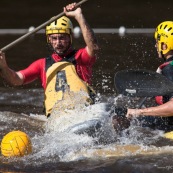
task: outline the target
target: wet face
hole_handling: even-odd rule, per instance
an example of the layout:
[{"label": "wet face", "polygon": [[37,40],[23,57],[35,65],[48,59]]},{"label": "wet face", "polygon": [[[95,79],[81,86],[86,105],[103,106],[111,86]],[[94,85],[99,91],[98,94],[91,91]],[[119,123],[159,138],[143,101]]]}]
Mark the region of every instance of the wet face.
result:
[{"label": "wet face", "polygon": [[[156,39],[156,44],[155,45],[158,55],[159,58],[163,58],[164,56],[160,50],[159,52],[159,43]],[[165,43],[161,43],[161,50],[166,50],[167,49],[167,45]]]},{"label": "wet face", "polygon": [[50,43],[55,51],[56,52],[60,55],[63,55],[69,48],[71,44],[71,42],[70,35],[65,33],[63,34],[52,34],[48,36],[49,43]]}]

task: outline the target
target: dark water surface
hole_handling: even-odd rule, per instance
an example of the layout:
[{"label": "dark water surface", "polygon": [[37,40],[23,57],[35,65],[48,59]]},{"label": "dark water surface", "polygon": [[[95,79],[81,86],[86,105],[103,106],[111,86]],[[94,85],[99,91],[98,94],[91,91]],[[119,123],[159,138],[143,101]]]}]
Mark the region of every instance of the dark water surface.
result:
[{"label": "dark water surface", "polygon": [[[162,173],[173,172],[172,161],[173,157],[172,150],[172,141],[162,139],[161,132],[156,132],[144,131],[133,126],[129,130],[129,134],[124,133],[118,140],[111,143],[95,145],[95,139],[90,138],[86,135],[83,136],[71,134],[67,134],[60,131],[61,125],[53,132],[49,133],[45,130],[44,123],[47,121],[43,114],[43,91],[38,81],[25,86],[13,88],[5,84],[0,77],[0,141],[7,132],[18,129],[26,132],[31,138],[34,150],[32,154],[23,158],[10,159],[0,156],[0,172],[93,172],[104,173],[111,172],[134,173]],[[127,34],[123,37],[113,33],[109,34],[96,34],[101,48],[98,59],[93,68],[93,87],[103,98],[103,102],[108,102],[116,98],[116,92],[114,86],[114,76],[116,72],[125,69],[142,69],[155,70],[162,61],[158,59],[154,45],[153,33],[145,34]],[[162,20],[172,20],[172,1],[156,2],[158,1],[137,1],[133,0],[127,1],[110,1],[106,2],[102,0],[91,0],[83,5],[83,9],[89,22],[93,28],[117,28],[122,25],[128,28],[155,28]],[[7,28],[28,28],[31,26],[37,26],[44,22],[54,15],[60,12],[65,4],[72,1],[49,1],[33,0],[29,1],[21,0],[0,0],[0,17],[1,15],[0,29]],[[47,56],[46,39],[44,34],[35,34],[21,43],[15,46],[6,52],[6,58],[10,67],[15,70],[19,70],[24,68],[37,59]],[[78,119],[102,114],[107,116],[107,109],[104,110],[104,104],[99,104],[90,108],[92,110],[80,110],[70,113],[69,117],[75,114]],[[147,152],[143,154],[140,149],[133,152],[129,152],[121,148],[121,154],[117,154],[116,145],[134,145],[141,146]],[[20,35],[0,35],[0,48],[20,37]],[[93,154],[99,148],[105,148],[112,151],[110,156],[103,154],[99,156]],[[81,37],[73,41],[74,48],[78,48],[85,45]],[[111,141],[116,135],[109,126],[105,131],[108,130],[107,141]],[[70,121],[67,116],[66,122]]]}]

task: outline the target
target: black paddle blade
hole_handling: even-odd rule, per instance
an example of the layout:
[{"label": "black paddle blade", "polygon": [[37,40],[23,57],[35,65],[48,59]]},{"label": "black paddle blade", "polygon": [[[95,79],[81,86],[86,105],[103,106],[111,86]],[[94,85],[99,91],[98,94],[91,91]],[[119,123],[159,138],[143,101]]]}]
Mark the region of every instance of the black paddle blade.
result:
[{"label": "black paddle blade", "polygon": [[122,70],[124,71],[120,71],[115,74],[114,82],[116,90],[118,94],[122,94],[126,96],[132,96],[145,97],[149,97],[161,95],[166,95],[172,93],[173,93],[173,82],[169,80],[164,76],[155,72],[147,70]]}]

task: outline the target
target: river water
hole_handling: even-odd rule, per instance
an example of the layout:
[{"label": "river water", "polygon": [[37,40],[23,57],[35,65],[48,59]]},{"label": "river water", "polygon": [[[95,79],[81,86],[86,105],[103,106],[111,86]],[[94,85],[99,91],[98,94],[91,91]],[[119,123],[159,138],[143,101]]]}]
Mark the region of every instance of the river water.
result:
[{"label": "river water", "polygon": [[[70,110],[62,114],[58,111],[59,118],[54,117],[51,119],[47,120],[43,112],[43,91],[38,81],[28,85],[14,88],[9,86],[0,78],[0,142],[4,135],[13,130],[21,130],[28,134],[31,139],[33,151],[30,155],[20,158],[6,158],[0,155],[0,172],[50,172],[77,172],[110,173],[114,172],[131,173],[146,173],[150,172],[155,173],[173,173],[173,168],[172,163],[173,155],[172,150],[173,142],[167,139],[163,138],[163,132],[139,127],[136,122],[132,122],[131,126],[118,135],[111,126],[110,107],[115,104],[117,100],[117,96],[114,84],[114,76],[116,72],[126,69],[142,69],[155,70],[162,61],[158,59],[154,45],[153,33],[143,34],[126,34],[124,37],[114,33],[104,34],[99,33],[97,36],[101,49],[96,63],[93,68],[93,86],[98,94],[98,102],[94,105],[87,107],[79,106],[74,110]],[[99,1],[98,5],[95,0],[91,9],[97,9],[97,14],[92,17],[86,9],[89,21],[92,21],[92,26],[97,27],[113,27],[116,20],[118,27],[123,22],[130,27],[154,27],[159,23],[161,19],[165,20],[165,14],[162,10],[167,10],[167,15],[172,14],[170,9],[162,4],[160,6],[155,2],[138,3],[134,1],[124,2],[117,2],[111,1],[104,6],[104,1]],[[46,39],[43,34],[35,34],[21,43],[6,52],[7,61],[10,67],[15,70],[19,70],[24,68],[37,59],[47,56]],[[33,16],[39,8],[47,8],[47,3],[42,3],[42,6],[38,6],[42,1],[37,3],[34,1],[34,6],[29,3],[23,2],[14,4],[6,1],[2,1],[2,14],[6,14],[6,10],[10,8],[10,13],[2,19],[1,28],[8,28],[12,25],[16,28],[25,27],[30,22],[31,18],[22,22],[16,21],[8,22],[14,14],[18,17],[22,14],[25,19],[28,14]],[[102,122],[102,129],[93,136],[86,134],[79,134],[73,133],[71,129],[76,125],[85,122],[89,122],[94,119]],[[1,42],[0,43],[1,48],[20,37],[20,35],[0,35]],[[40,24],[40,20],[44,22],[47,16],[40,10],[37,20],[33,20],[35,25]],[[75,49],[84,45],[82,38],[80,37],[73,42]],[[150,22],[144,15],[148,9],[152,21]],[[52,10],[48,9],[49,16],[53,16],[55,9],[52,5]],[[114,12],[108,9],[111,5],[117,8]],[[137,16],[138,20],[135,20],[136,8],[141,16]],[[158,20],[156,11],[159,11],[160,18]],[[122,19],[121,13],[128,15]],[[12,9],[17,4],[18,10]],[[107,17],[103,12],[103,6],[105,10]],[[51,0],[49,5],[55,4]],[[78,96],[73,100],[79,100]],[[118,14],[111,15],[116,11]],[[167,5],[173,3],[168,1]],[[23,8],[27,4],[28,8]],[[28,9],[32,10],[32,15]],[[134,3],[133,7],[130,3]],[[98,19],[97,15],[101,16]]]}]

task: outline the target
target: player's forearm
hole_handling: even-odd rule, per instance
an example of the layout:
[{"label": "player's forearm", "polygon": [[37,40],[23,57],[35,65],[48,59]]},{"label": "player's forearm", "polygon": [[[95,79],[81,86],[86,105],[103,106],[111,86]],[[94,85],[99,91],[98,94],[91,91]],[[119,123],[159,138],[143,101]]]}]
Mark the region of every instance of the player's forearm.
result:
[{"label": "player's forearm", "polygon": [[99,50],[99,46],[98,45],[97,40],[93,31],[87,22],[84,16],[82,15],[84,14],[81,14],[76,16],[76,20],[77,20],[80,26],[83,36],[85,42],[88,48],[89,54],[92,56],[94,56],[96,52],[97,51]]},{"label": "player's forearm", "polygon": [[8,67],[6,67],[2,69],[1,68],[0,73],[2,78],[11,85],[15,86],[22,85],[23,81],[23,79],[21,78],[19,73],[14,71]]}]

